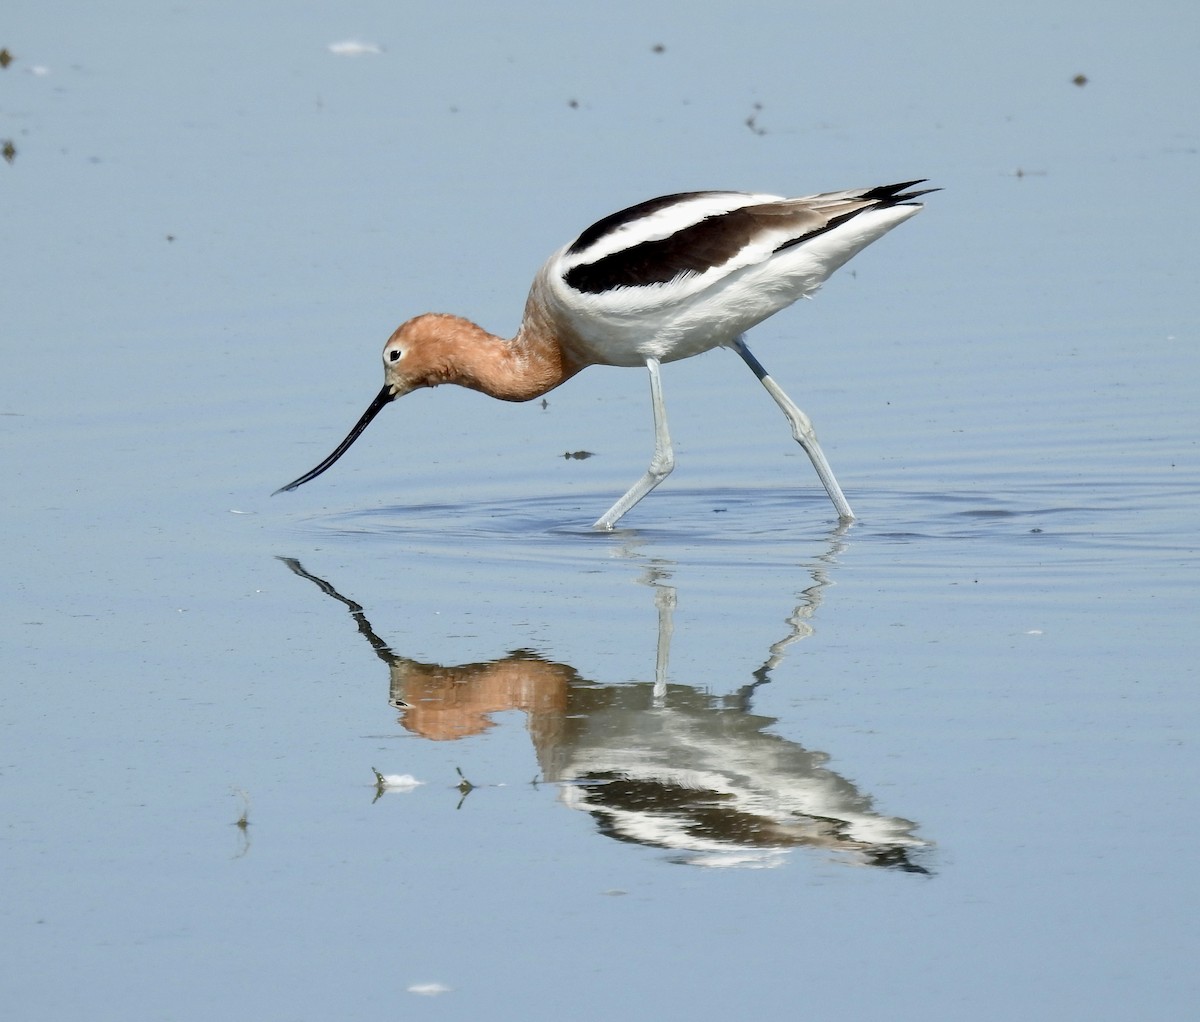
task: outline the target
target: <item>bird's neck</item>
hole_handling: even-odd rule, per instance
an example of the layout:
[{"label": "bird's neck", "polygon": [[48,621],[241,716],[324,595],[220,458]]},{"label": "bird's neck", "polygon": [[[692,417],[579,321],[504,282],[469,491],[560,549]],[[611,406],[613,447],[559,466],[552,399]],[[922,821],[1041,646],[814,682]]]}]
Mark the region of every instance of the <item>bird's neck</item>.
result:
[{"label": "bird's neck", "polygon": [[549,392],[584,367],[572,363],[546,319],[535,310],[528,309],[520,329],[514,338],[506,339],[490,333],[471,321],[455,317],[451,331],[444,328],[442,334],[450,367],[443,382],[452,383],[482,392],[498,399],[519,402],[531,400]]}]

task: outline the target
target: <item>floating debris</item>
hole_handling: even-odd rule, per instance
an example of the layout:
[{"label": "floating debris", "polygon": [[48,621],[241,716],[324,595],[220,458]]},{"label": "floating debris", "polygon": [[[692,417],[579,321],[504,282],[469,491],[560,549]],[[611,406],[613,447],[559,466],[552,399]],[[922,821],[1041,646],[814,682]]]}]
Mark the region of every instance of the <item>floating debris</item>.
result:
[{"label": "floating debris", "polygon": [[452,988],[440,983],[419,983],[410,985],[406,988],[407,992],[423,996],[436,996],[447,992],[451,992]]},{"label": "floating debris", "polygon": [[11,164],[14,162],[17,152],[15,145],[11,139],[5,139],[0,146],[0,154],[7,163]]},{"label": "floating debris", "polygon": [[243,805],[242,815],[235,821],[234,825],[239,831],[239,848],[232,858],[239,859],[248,854],[251,843],[249,814],[250,810],[250,798],[247,792],[241,788],[233,787],[231,792],[240,797]]},{"label": "floating debris", "polygon": [[11,52],[6,48],[0,48],[0,69],[7,69],[9,65],[13,62],[15,58]]},{"label": "floating debris", "polygon": [[379,793],[386,791],[411,791],[425,783],[408,774],[396,775],[384,775],[376,769],[371,767],[376,779],[376,788]]},{"label": "floating debris", "polygon": [[594,452],[583,450],[578,450],[573,452],[569,451],[563,453],[563,458],[569,460],[583,460],[594,456]]},{"label": "floating debris", "polygon": [[762,104],[757,102],[753,104],[753,112],[744,122],[749,129],[755,134],[761,136],[767,134],[767,129],[760,126],[757,121],[758,115],[763,109]]},{"label": "floating debris", "polygon": [[245,790],[238,788],[234,788],[233,793],[241,797],[243,804],[243,811],[241,815],[234,825],[244,831],[250,826],[248,817],[250,809],[250,798],[248,794]]},{"label": "floating debris", "polygon": [[1075,75],[1072,79],[1072,83],[1078,87],[1084,87],[1088,82],[1088,77],[1081,73]]},{"label": "floating debris", "polygon": [[328,49],[330,53],[339,56],[355,57],[366,55],[378,55],[384,52],[383,48],[377,44],[364,42],[356,40],[345,40],[329,44]]}]

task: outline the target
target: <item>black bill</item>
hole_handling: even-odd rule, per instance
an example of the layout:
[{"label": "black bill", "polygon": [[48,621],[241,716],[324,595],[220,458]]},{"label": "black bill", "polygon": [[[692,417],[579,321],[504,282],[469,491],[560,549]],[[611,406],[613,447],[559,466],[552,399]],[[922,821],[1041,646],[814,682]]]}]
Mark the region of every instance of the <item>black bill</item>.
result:
[{"label": "black bill", "polygon": [[350,432],[331,454],[315,467],[290,483],[275,491],[272,495],[292,490],[320,475],[330,467],[344,454],[381,410],[394,399],[389,385],[385,385]]}]

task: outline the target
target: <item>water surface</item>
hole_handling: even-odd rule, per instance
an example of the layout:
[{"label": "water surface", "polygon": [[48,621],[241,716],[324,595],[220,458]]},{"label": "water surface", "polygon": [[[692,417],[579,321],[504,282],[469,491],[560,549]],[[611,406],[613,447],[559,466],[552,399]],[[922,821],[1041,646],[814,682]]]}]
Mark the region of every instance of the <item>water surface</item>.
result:
[{"label": "water surface", "polygon": [[[458,1018],[738,1017],[784,1013],[978,1018],[1179,1016],[1195,1001],[1195,827],[1197,498],[1196,133],[1193,5],[1134,12],[1022,5],[980,14],[941,4],[896,13],[866,3],[818,13],[776,3],[682,17],[675,5],[615,5],[592,13],[528,3],[490,13],[423,5],[265,3],[73,12],[70,31],[40,7],[19,6],[0,41],[16,58],[0,75],[6,238],[3,412],[5,578],[1,851],[7,874],[0,991],[10,1011],[27,1018],[379,1018],[425,1012]],[[292,495],[266,496],[331,450],[378,388],[378,348],[400,319],[441,308],[511,331],[539,261],[597,217],[650,195],[705,186],[801,193],[924,175],[941,188],[923,213],[853,260],[817,297],[755,329],[751,347],[811,417],[860,521],[843,529],[773,403],[728,351],[669,366],[663,377],[679,468],[608,536],[587,527],[645,468],[652,442],[644,373],[595,368],[530,406],[441,389],[391,406],[335,469]]]}]

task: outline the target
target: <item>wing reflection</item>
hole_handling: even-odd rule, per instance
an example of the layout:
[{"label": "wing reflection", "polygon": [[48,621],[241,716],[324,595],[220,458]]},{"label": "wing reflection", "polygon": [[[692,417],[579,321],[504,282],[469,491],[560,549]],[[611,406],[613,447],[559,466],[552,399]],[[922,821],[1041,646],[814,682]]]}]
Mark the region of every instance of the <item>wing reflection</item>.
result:
[{"label": "wing reflection", "polygon": [[673,860],[698,865],[771,866],[796,847],[822,848],[859,863],[927,873],[912,855],[930,844],[915,835],[915,823],[879,813],[853,782],[825,767],[829,757],[770,731],[777,720],[751,712],[752,692],[769,678],[787,646],[812,632],[807,622],[828,583],[820,569],[812,569],[813,582],[787,620],[789,632],[772,645],[752,680],[731,695],[722,696],[666,680],[676,591],[650,572],[658,614],[658,646],[654,681],[606,684],[584,678],[571,666],[550,661],[533,651],[521,648],[493,661],[452,666],[418,661],[396,653],[374,630],[361,607],[291,558],[279,558],[295,573],[347,608],[360,631],[390,671],[389,699],[406,730],[431,740],[451,740],[477,734],[494,725],[490,715],[515,709],[524,711],[543,777],[558,784],[563,803],[592,814],[601,832],[615,839],[671,850]]}]

